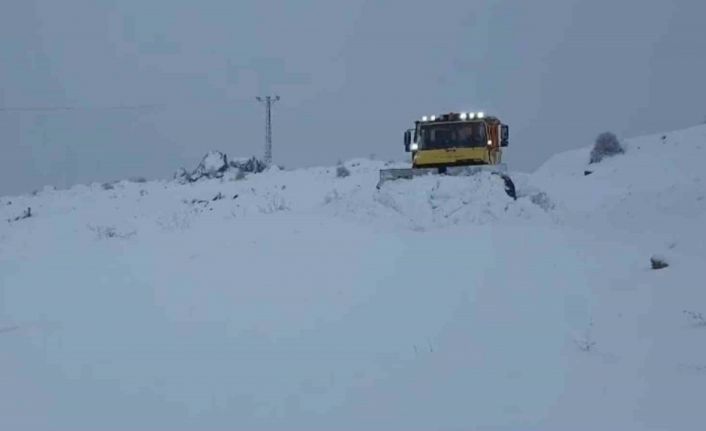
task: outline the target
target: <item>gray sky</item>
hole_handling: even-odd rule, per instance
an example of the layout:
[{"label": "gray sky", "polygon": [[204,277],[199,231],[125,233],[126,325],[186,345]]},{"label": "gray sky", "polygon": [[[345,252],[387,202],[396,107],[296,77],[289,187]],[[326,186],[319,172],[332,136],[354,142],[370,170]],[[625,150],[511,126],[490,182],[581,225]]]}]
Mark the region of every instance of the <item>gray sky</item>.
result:
[{"label": "gray sky", "polygon": [[[706,118],[706,31],[706,3],[701,0],[449,0],[442,2],[414,0],[199,0],[2,0],[0,7],[0,107],[80,106],[90,109],[61,112],[0,112],[0,195],[25,192],[49,184],[59,186],[140,176],[165,179],[181,165],[192,169],[208,149],[218,149],[237,157],[263,154],[263,110],[253,99],[257,94],[277,93],[283,98],[274,111],[274,159],[288,167],[328,164],[359,155],[403,159],[402,134],[418,116],[431,113],[481,109],[499,116],[511,126],[511,145],[505,156],[512,169],[531,170],[555,152],[590,144],[597,133],[609,129],[625,137],[701,124]],[[93,108],[146,104],[160,105],[151,109],[115,110]]]}]

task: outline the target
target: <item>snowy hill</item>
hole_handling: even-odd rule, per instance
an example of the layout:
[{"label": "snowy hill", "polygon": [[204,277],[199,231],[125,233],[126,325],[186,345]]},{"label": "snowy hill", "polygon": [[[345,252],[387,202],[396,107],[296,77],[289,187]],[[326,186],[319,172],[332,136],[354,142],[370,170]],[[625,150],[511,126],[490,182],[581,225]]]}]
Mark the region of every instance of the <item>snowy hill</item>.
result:
[{"label": "snowy hill", "polygon": [[[706,216],[706,125],[690,129],[629,140],[625,145],[628,154],[607,159],[596,165],[587,165],[588,149],[560,154],[551,159],[532,176],[532,183],[552,196],[576,217],[573,224],[590,224],[599,229],[609,227],[617,233],[624,234],[633,233],[633,240],[642,240],[653,246],[664,245],[688,252],[695,252],[706,257],[706,242],[703,235]],[[593,172],[587,176],[583,175],[586,170]]]},{"label": "snowy hill", "polygon": [[[698,429],[706,420],[702,404],[706,382],[706,266],[706,127],[626,141],[626,153],[588,166],[589,148],[557,155],[532,175],[515,174],[519,199],[508,198],[498,177],[487,175],[464,178],[424,177],[374,188],[383,162],[356,159],[345,163],[350,175],[338,178],[336,167],[284,171],[276,169],[244,176],[225,170],[219,178],[193,181],[124,182],[42,191],[35,195],[0,198],[0,429],[189,429],[345,429],[491,429],[495,430]],[[650,269],[650,256],[663,255],[670,267],[657,271]]]}]

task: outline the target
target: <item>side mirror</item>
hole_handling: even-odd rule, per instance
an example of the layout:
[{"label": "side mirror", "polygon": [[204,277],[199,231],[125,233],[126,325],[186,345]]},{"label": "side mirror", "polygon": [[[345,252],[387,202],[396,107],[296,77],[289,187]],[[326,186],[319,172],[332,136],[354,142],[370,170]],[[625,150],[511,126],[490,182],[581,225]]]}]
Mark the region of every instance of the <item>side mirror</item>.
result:
[{"label": "side mirror", "polygon": [[411,139],[411,134],[409,130],[406,130],[404,134],[404,143],[405,151],[408,152],[410,151]]},{"label": "side mirror", "polygon": [[501,128],[501,147],[507,147],[509,144],[509,126],[507,125],[502,125]]}]

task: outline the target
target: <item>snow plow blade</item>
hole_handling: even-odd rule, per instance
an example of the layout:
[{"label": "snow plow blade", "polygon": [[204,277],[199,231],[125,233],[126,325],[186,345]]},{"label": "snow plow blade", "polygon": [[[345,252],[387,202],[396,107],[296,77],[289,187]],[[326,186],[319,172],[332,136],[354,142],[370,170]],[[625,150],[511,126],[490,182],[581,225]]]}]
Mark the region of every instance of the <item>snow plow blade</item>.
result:
[{"label": "snow plow blade", "polygon": [[469,176],[474,175],[480,172],[489,172],[501,176],[505,184],[505,190],[510,197],[516,200],[516,196],[514,184],[507,174],[507,166],[503,164],[495,165],[452,166],[440,168],[418,168],[386,169],[380,170],[380,178],[376,188],[380,189],[384,183],[404,179],[411,179],[417,176],[432,175],[463,176]]},{"label": "snow plow blade", "polygon": [[481,172],[489,172],[501,174],[506,174],[507,168],[505,164],[498,164],[496,165],[483,165],[461,166],[453,166],[438,168],[410,168],[384,169],[380,171],[380,178],[377,186],[378,190],[385,182],[403,179],[411,179],[417,176],[432,175],[469,176]]}]

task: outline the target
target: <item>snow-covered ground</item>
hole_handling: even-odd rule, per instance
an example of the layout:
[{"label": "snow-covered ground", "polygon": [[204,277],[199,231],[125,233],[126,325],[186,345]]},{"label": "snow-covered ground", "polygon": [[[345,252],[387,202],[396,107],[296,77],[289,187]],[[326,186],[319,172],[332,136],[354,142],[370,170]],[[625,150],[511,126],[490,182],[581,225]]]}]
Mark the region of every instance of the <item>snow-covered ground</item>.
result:
[{"label": "snow-covered ground", "polygon": [[[81,186],[62,191],[47,189],[34,195],[0,198],[0,430],[188,430],[324,430],[487,430],[701,429],[706,416],[706,127],[626,141],[626,153],[589,166],[587,149],[556,155],[534,174],[513,174],[520,199],[509,199],[498,176],[484,175],[466,178],[424,177],[374,188],[382,161],[354,160],[345,163],[351,175],[338,179],[336,167],[288,171],[271,170],[241,178],[228,171],[222,178],[182,184],[172,181]],[[671,266],[656,272],[649,267],[652,255],[661,255]],[[31,218],[20,218],[31,207]]]}]

